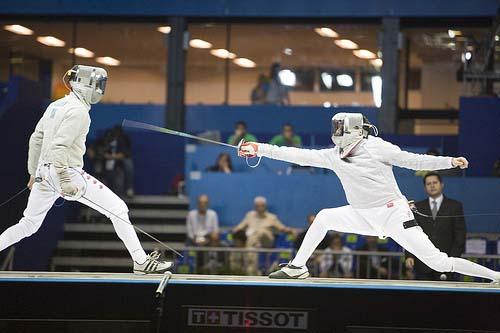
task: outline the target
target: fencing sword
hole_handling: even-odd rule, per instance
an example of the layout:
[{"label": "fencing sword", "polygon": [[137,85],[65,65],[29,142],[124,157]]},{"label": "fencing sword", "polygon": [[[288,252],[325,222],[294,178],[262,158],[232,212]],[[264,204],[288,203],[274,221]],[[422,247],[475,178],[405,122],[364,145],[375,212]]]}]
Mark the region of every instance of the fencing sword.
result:
[{"label": "fencing sword", "polygon": [[[152,131],[171,135],[178,136],[186,138],[200,141],[223,146],[239,150],[241,145],[244,143],[244,139],[241,140],[238,145],[234,145],[206,138],[201,137],[187,133],[170,129],[157,126],[151,124],[145,123],[124,119],[121,126],[126,127],[140,129]],[[246,156],[246,162],[248,166],[252,168],[256,168],[260,163],[262,156],[260,156],[256,164],[252,165],[248,163],[249,158]]]}]

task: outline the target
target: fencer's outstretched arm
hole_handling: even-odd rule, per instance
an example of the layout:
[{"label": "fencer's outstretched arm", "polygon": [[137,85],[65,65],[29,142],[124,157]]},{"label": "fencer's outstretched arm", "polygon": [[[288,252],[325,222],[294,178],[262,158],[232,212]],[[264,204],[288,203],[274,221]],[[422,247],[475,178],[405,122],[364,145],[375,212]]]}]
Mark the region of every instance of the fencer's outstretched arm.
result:
[{"label": "fencer's outstretched arm", "polygon": [[28,173],[34,177],[37,169],[38,163],[40,157],[43,139],[43,116],[37,124],[36,127],[29,140],[28,159],[27,165]]},{"label": "fencer's outstretched arm", "polygon": [[468,163],[464,158],[457,158],[419,154],[403,151],[397,146],[378,138],[377,144],[376,142],[377,149],[376,149],[378,157],[384,162],[397,166],[414,170],[436,170],[449,169],[458,166],[462,167],[467,167]]},{"label": "fencer's outstretched arm", "polygon": [[332,156],[332,149],[323,149],[319,150],[309,149],[304,149],[292,147],[281,147],[274,145],[258,143],[257,156],[262,156],[278,160],[294,163],[303,166],[309,166],[329,169],[333,170],[333,162],[329,156]]}]

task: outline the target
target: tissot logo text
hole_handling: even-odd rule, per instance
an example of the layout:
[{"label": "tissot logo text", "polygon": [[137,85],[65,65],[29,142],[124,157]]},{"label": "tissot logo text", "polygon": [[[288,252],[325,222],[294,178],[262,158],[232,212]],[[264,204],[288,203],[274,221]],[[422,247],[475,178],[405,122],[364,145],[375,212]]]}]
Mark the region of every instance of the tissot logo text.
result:
[{"label": "tissot logo text", "polygon": [[188,326],[210,326],[233,327],[277,328],[296,329],[307,329],[308,315],[307,311],[294,311],[275,309],[249,308],[194,308],[188,308]]}]

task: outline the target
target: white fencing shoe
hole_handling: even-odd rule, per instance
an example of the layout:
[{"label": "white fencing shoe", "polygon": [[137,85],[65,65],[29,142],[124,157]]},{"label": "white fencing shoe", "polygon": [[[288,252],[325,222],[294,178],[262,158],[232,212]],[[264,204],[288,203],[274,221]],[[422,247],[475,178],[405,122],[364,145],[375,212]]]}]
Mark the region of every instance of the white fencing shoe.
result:
[{"label": "white fencing shoe", "polygon": [[294,266],[290,263],[287,264],[280,264],[281,269],[274,272],[269,275],[269,278],[276,279],[304,279],[306,278],[310,275],[306,266],[298,267]]},{"label": "white fencing shoe", "polygon": [[144,263],[140,264],[134,261],[134,274],[159,274],[163,273],[168,270],[173,266],[173,262],[165,261],[159,261],[160,254],[158,251],[154,251],[148,255],[146,260]]}]

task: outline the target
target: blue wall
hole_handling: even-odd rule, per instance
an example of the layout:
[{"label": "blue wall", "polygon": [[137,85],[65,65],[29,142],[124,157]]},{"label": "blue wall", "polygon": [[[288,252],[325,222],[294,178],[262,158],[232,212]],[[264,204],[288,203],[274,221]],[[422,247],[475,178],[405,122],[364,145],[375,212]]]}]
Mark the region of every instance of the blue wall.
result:
[{"label": "blue wall", "polygon": [[346,0],[328,1],[280,0],[269,1],[263,0],[246,1],[224,0],[173,0],[169,1],[159,0],[150,0],[146,2],[138,0],[83,0],[78,1],[68,0],[19,0],[15,1],[4,1],[0,7],[0,14],[71,15],[80,15],[141,16],[150,16],[161,17],[170,16],[235,17],[303,17],[307,18],[362,17],[384,17],[391,16],[414,17],[491,17],[495,16],[498,4],[496,0],[429,0],[411,1],[389,0],[364,0],[350,1]]},{"label": "blue wall", "polygon": [[[332,173],[326,174],[304,174],[280,175],[250,170],[245,173],[237,173],[228,175],[216,173],[202,173],[201,178],[189,179],[190,197],[195,198],[204,192],[210,196],[211,207],[219,213],[221,223],[225,225],[233,225],[239,222],[247,211],[252,209],[254,196],[262,195],[267,198],[270,211],[277,214],[282,221],[290,226],[304,227],[307,214],[316,212],[323,208],[334,207],[345,205],[346,201],[344,193],[338,178]],[[500,213],[499,205],[492,204],[500,195],[500,179],[486,178],[456,178],[450,177],[445,179],[445,194],[450,197],[462,201],[464,205],[465,213],[486,213],[493,212]],[[500,232],[500,216],[472,217],[466,218],[468,232]],[[425,198],[421,178],[412,176],[402,176],[397,179],[401,189],[408,199],[421,200]]]},{"label": "blue wall", "polygon": [[466,174],[476,176],[491,176],[493,168],[494,161],[500,158],[500,99],[495,97],[469,97],[460,99],[460,130],[459,145],[460,153],[468,158],[470,162],[470,167]]}]

